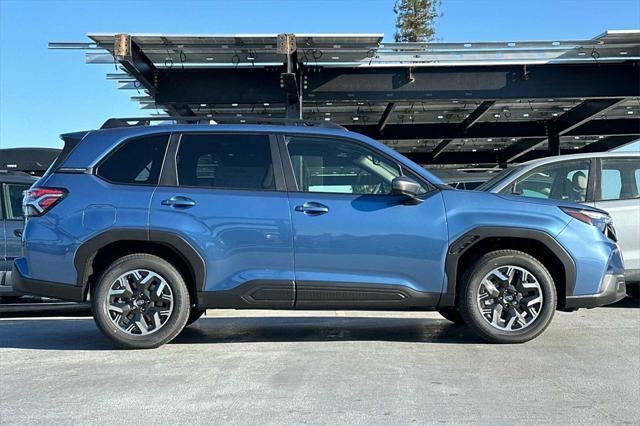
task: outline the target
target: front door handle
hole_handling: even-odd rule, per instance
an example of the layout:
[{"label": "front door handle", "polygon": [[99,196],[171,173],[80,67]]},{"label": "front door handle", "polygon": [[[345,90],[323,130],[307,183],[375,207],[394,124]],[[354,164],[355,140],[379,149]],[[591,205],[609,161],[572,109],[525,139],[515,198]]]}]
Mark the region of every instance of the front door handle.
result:
[{"label": "front door handle", "polygon": [[301,212],[307,215],[318,216],[329,212],[329,208],[321,203],[308,201],[301,205],[296,206],[295,209],[297,212]]},{"label": "front door handle", "polygon": [[170,206],[180,208],[188,208],[192,207],[196,205],[195,201],[187,197],[181,196],[174,196],[162,201],[161,204],[166,206]]}]

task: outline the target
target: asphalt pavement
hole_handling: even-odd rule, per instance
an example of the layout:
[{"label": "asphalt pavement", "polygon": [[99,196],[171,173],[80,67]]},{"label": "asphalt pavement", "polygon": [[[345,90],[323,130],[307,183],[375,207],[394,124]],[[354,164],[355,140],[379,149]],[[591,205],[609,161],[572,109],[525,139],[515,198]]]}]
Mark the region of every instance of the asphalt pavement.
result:
[{"label": "asphalt pavement", "polygon": [[99,332],[91,319],[83,316],[0,318],[0,424],[223,424],[359,424],[366,425],[389,424],[639,424],[640,414],[640,307],[637,300],[628,299],[610,307],[567,313],[558,312],[548,330],[536,340],[520,345],[494,345],[482,343],[466,327],[454,325],[433,312],[269,311],[211,311],[169,344],[156,350],[136,351],[116,350]]}]

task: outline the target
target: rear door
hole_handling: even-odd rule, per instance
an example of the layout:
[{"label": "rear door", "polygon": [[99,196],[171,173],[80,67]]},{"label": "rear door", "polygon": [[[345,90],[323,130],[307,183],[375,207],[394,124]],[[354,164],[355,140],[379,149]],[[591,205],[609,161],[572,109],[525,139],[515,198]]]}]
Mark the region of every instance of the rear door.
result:
[{"label": "rear door", "polygon": [[206,278],[204,283],[197,283],[200,301],[208,307],[293,307],[293,250],[288,198],[284,186],[281,164],[275,140],[266,134],[232,133],[186,133],[181,135],[174,134],[160,185],[155,192],[151,203],[150,220],[151,231],[165,231],[179,234],[200,253],[206,265]]},{"label": "rear door", "polygon": [[612,217],[624,259],[626,269],[640,270],[640,157],[617,157],[600,159],[600,183],[597,187],[597,192],[595,206],[609,212]]},{"label": "rear door", "polygon": [[443,285],[444,258],[447,244],[447,233],[443,201],[440,192],[424,183],[423,203],[415,205],[404,205],[402,196],[391,195],[391,181],[396,177],[406,173],[397,162],[375,151],[363,143],[340,138],[298,136],[285,136],[281,143],[288,185],[294,234],[296,291],[296,307],[394,308],[434,305],[438,301]]}]

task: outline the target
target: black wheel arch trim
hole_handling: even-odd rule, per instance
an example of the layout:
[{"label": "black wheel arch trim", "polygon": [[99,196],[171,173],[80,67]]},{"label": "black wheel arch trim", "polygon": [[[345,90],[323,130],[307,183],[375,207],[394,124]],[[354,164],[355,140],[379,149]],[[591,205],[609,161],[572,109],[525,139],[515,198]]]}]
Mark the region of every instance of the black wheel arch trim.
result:
[{"label": "black wheel arch trim", "polygon": [[181,257],[190,268],[195,280],[195,291],[203,290],[206,279],[206,267],[204,259],[196,249],[186,240],[176,233],[165,231],[134,228],[114,228],[105,231],[91,238],[82,244],[76,251],[73,262],[77,272],[77,286],[82,288],[82,292],[86,295],[86,286],[91,272],[91,265],[95,256],[99,250],[112,243],[120,241],[140,241],[160,244],[172,250]]},{"label": "black wheel arch trim", "polygon": [[518,238],[535,240],[546,246],[560,261],[564,267],[565,275],[566,296],[572,295],[575,287],[576,279],[576,269],[575,262],[565,248],[551,235],[543,231],[528,228],[510,227],[477,227],[466,232],[449,245],[445,263],[445,270],[447,278],[447,289],[440,301],[440,306],[453,306],[455,301],[458,277],[458,261],[465,252],[480,242],[488,238]]}]

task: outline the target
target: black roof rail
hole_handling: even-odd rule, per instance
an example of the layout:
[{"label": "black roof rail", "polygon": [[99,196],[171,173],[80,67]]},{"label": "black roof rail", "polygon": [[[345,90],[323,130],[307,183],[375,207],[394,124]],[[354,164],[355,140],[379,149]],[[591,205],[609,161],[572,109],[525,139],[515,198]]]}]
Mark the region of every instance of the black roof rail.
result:
[{"label": "black roof rail", "polygon": [[223,115],[201,116],[167,116],[136,117],[116,118],[110,118],[104,122],[100,129],[147,126],[152,122],[165,121],[172,121],[176,123],[187,124],[264,124],[294,126],[305,126],[338,129],[348,131],[345,127],[335,123],[326,121],[299,120],[295,119],[279,118],[256,116],[233,116]]}]

